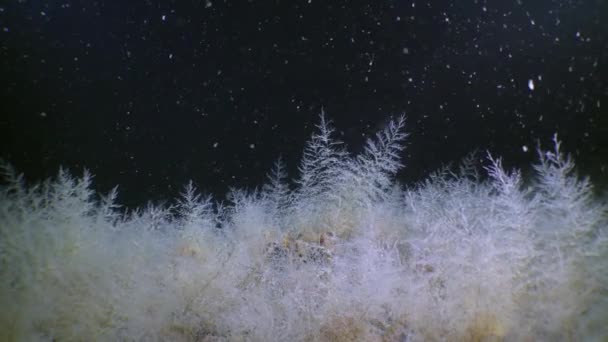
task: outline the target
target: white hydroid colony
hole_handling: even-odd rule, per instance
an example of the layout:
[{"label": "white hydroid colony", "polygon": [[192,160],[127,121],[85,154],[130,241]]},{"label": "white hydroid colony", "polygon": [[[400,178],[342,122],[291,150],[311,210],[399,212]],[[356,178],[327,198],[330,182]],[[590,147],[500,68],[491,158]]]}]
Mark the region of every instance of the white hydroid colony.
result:
[{"label": "white hydroid colony", "polygon": [[539,153],[535,180],[523,186],[519,171],[504,171],[499,159],[488,158],[487,176],[478,175],[475,166],[465,161],[459,173],[438,172],[416,188],[405,189],[391,179],[399,168],[404,137],[402,118],[392,123],[367,144],[363,154],[351,157],[331,136],[333,130],[323,118],[305,150],[294,191],[287,185],[281,163],[277,163],[268,183],[260,192],[233,191],[226,206],[199,195],[189,184],[175,207],[150,207],[124,215],[114,204],[115,191],[97,200],[90,187],[91,177],[86,173],[78,179],[61,170],[56,179],[28,188],[9,166],[4,166],[6,181],[0,192],[0,341],[155,341],[534,341],[605,340],[608,336],[608,205],[593,196],[589,182],[573,175],[573,162],[561,153],[556,139],[553,150]]}]

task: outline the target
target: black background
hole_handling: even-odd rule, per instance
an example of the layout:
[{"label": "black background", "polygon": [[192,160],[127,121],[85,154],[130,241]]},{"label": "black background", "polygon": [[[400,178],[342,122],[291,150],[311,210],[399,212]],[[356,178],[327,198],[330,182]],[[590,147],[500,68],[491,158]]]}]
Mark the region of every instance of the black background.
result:
[{"label": "black background", "polygon": [[[404,155],[405,168],[398,176],[406,183],[416,182],[445,163],[456,162],[475,149],[503,156],[508,167],[526,167],[533,160],[537,140],[549,148],[552,135],[557,132],[565,150],[573,154],[580,170],[602,185],[608,177],[608,17],[608,2],[600,0],[576,1],[328,1],[313,0],[273,1],[34,1],[16,0],[0,4],[0,155],[33,182],[54,175],[61,164],[77,174],[87,167],[95,176],[95,188],[104,192],[119,183],[120,203],[130,206],[171,198],[191,179],[204,191],[222,197],[230,186],[252,187],[261,185],[274,160],[281,154],[293,178],[305,142],[323,109],[337,128],[337,135],[354,152],[393,115],[405,114],[410,135]],[[527,86],[532,78],[534,91]]]}]

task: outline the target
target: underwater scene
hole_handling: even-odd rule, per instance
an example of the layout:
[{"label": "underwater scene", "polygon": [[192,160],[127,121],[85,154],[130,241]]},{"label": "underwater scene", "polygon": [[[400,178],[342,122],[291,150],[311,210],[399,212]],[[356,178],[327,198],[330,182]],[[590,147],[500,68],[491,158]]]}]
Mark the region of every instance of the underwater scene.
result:
[{"label": "underwater scene", "polygon": [[360,154],[349,153],[336,136],[331,121],[322,114],[302,154],[298,175],[289,175],[280,158],[269,172],[267,182],[254,189],[232,189],[224,200],[201,194],[193,182],[185,184],[180,197],[166,203],[127,210],[116,200],[117,190],[101,194],[93,190],[94,177],[87,170],[75,175],[61,168],[55,178],[31,185],[9,163],[2,163],[3,180],[0,195],[0,341],[605,341],[608,336],[608,202],[583,175],[577,174],[573,158],[560,148],[560,137],[555,135],[552,146],[538,146],[532,175],[528,178],[516,169],[504,169],[501,158],[489,153],[464,159],[458,167],[439,169],[417,184],[402,184],[393,177],[403,166],[401,160],[408,136],[406,118],[395,118],[366,142]]}]

